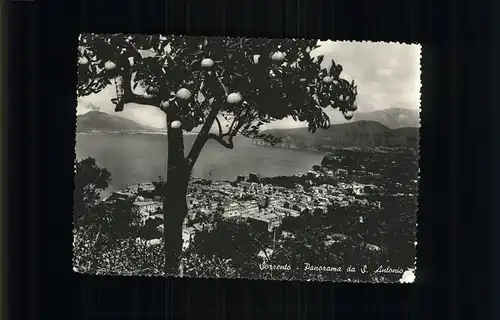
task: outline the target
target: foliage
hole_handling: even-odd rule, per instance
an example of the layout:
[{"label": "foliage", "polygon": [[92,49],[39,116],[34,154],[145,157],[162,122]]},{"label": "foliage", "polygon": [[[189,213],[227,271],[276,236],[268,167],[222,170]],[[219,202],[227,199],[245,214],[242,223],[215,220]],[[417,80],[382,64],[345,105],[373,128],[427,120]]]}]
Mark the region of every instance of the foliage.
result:
[{"label": "foliage", "polygon": [[197,278],[240,278],[238,271],[231,263],[231,259],[223,259],[214,255],[210,257],[206,255],[201,255],[195,250],[190,249],[183,253],[183,257],[181,261],[182,275]]},{"label": "foliage", "polygon": [[[312,212],[305,211],[298,217],[285,217],[276,231],[276,237],[252,224],[243,220],[220,220],[209,230],[203,230],[196,233],[195,241],[184,255],[185,275],[207,277],[234,277],[255,278],[329,280],[344,279],[349,276],[344,272],[317,272],[303,269],[305,265],[339,267],[345,269],[352,265],[357,271],[353,278],[359,281],[371,281],[375,279],[385,281],[398,275],[379,275],[371,273],[362,274],[358,271],[365,265],[372,271],[381,266],[398,266],[402,268],[411,267],[412,259],[415,253],[415,248],[412,242],[414,238],[414,205],[405,198],[392,198],[385,201],[388,205],[380,210],[372,210],[353,204],[348,207],[330,206],[326,212],[316,210]],[[292,270],[261,270],[261,265],[290,265]],[[364,216],[362,222],[359,216]]]},{"label": "foliage", "polygon": [[303,177],[295,176],[276,176],[272,177],[265,177],[261,178],[261,182],[265,184],[269,184],[272,185],[289,189],[294,189],[297,183],[301,184],[301,185],[305,183],[305,179]]},{"label": "foliage", "polygon": [[[300,217],[286,217],[276,232],[276,237],[261,226],[244,220],[224,219],[218,214],[197,218],[197,224],[209,227],[196,232],[194,241],[182,257],[182,274],[186,276],[207,277],[254,278],[331,280],[340,275],[332,273],[305,271],[302,267],[307,263],[312,265],[343,266],[392,266],[411,267],[414,252],[416,197],[395,197],[388,195],[370,196],[370,201],[379,200],[385,205],[380,209],[369,209],[354,202],[347,207],[331,205],[325,213],[318,210],[312,212],[304,211]],[[81,219],[86,222],[75,227],[75,267],[80,271],[94,273],[119,274],[162,274],[164,255],[162,244],[149,246],[143,241],[132,240],[139,236],[145,239],[161,238],[156,226],[159,222],[149,221],[143,229],[133,227],[135,217],[131,202],[103,203],[96,200],[96,193],[82,191],[79,196],[88,200],[87,207],[98,219]],[[92,158],[77,162],[76,176],[80,184],[78,190],[95,190],[90,186],[105,187],[110,178],[104,174],[105,170],[98,167]],[[395,166],[389,158],[390,170],[386,174],[395,181],[409,179],[404,173],[409,165],[401,161]],[[262,263],[297,266],[290,271],[260,270]],[[373,274],[361,274],[357,273],[355,277],[363,281],[373,280]],[[375,244],[379,249],[370,249],[369,244]],[[387,280],[389,276],[379,276],[380,280]],[[163,180],[159,179],[157,187],[161,185]],[[285,238],[285,233],[293,235]],[[364,217],[363,221],[359,220],[360,215]]]},{"label": "foliage", "polygon": [[133,209],[132,201],[112,201],[102,202],[99,192],[106,189],[111,178],[111,174],[105,169],[98,166],[93,158],[76,161],[75,170],[74,212],[75,216],[74,235],[74,265],[77,270],[83,272],[111,274],[145,274],[150,275],[161,274],[164,260],[163,245],[148,246],[142,241],[135,240],[140,233],[147,233],[148,230],[142,230],[138,224],[138,215]]},{"label": "foliage", "polygon": [[[330,206],[326,212],[304,212],[298,218],[286,217],[276,232],[276,237],[260,226],[244,220],[224,219],[218,215],[207,217],[198,221],[199,225],[210,226],[195,233],[194,243],[183,253],[181,267],[183,276],[208,277],[292,279],[333,280],[345,277],[345,273],[336,273],[305,271],[303,267],[306,263],[322,266],[339,266],[345,269],[349,264],[359,269],[363,264],[372,268],[380,266],[404,266],[413,258],[415,247],[408,241],[414,239],[414,201],[410,198],[386,198],[384,209],[368,211],[353,204],[348,207]],[[99,236],[97,231],[91,225],[75,230],[75,267],[84,272],[110,274],[146,274],[161,275],[164,255],[161,245],[148,246],[143,242],[135,242],[132,233],[126,238]],[[352,276],[359,281],[384,280],[394,277],[369,274],[358,274]],[[270,265],[289,265],[293,267],[291,271],[267,270],[260,270],[263,263]],[[366,244],[376,244],[381,250],[369,250]],[[293,238],[284,237],[285,232],[291,233]],[[360,215],[366,216],[363,222],[358,219]]]},{"label": "foliage", "polygon": [[118,240],[113,242],[109,241],[102,241],[96,245],[95,239],[91,236],[92,232],[86,232],[82,229],[74,229],[74,268],[80,272],[96,274],[119,275],[145,275],[150,276],[163,275],[164,253],[162,243],[152,246],[147,246],[144,241],[137,241],[133,239]]},{"label": "foliage", "polygon": [[111,221],[108,232],[116,237],[128,239],[129,238],[135,238],[139,234],[140,228],[140,218],[138,212],[134,211],[133,202],[132,198],[127,200],[120,200],[113,202],[108,205],[108,212],[111,217]]},{"label": "foliage", "polygon": [[[227,147],[232,147],[232,137],[238,133],[248,136],[266,139],[272,143],[277,143],[275,139],[259,133],[259,128],[264,124],[274,120],[290,117],[297,121],[307,121],[312,132],[329,126],[329,119],[324,110],[327,106],[338,109],[348,118],[352,118],[352,112],[356,110],[356,86],[341,78],[342,67],[333,61],[328,69],[321,69],[322,56],[313,59],[309,53],[317,47],[317,40],[279,39],[258,39],[228,38],[124,34],[82,34],[79,38],[78,55],[80,59],[84,57],[88,63],[78,65],[78,97],[98,92],[113,82],[117,88],[116,111],[121,111],[126,103],[131,102],[153,105],[162,108],[162,102],[169,101],[170,108],[175,107],[185,132],[208,122],[210,127],[215,120],[220,128],[219,135],[209,135]],[[189,89],[193,96],[185,102],[175,98],[175,93],[182,88]],[[228,104],[225,97],[234,92],[242,94],[243,102],[236,104]],[[213,68],[202,67],[202,60],[209,58],[214,62]],[[284,53],[284,60],[272,60],[276,52]],[[218,114],[228,122],[224,134]],[[109,70],[104,67],[109,60],[116,64],[116,68]]]},{"label": "foliage", "polygon": [[154,188],[153,190],[146,190],[139,188],[137,195],[146,198],[153,198],[158,197],[162,198],[167,194],[166,189],[167,191],[167,186],[166,182],[162,176],[159,176],[157,180],[156,181],[152,181]]},{"label": "foliage", "polygon": [[159,229],[158,229],[161,224],[162,226],[163,220],[161,219],[151,219],[151,218],[147,220],[144,226],[140,229],[139,236],[144,239],[147,240],[154,239],[158,239],[163,237],[162,234]]},{"label": "foliage", "polygon": [[163,196],[167,193],[165,192],[166,188],[166,181],[162,178],[164,177],[159,176],[157,181],[153,181],[152,183],[155,189],[154,190],[152,195],[155,196]]},{"label": "foliage", "polygon": [[261,230],[243,221],[218,219],[213,221],[210,229],[201,230],[197,232],[193,242],[184,254],[185,260],[188,263],[185,272],[188,274],[201,272],[200,268],[195,265],[193,261],[203,260],[212,262],[208,264],[211,268],[205,267],[203,271],[205,276],[211,277],[216,276],[212,273],[220,273],[221,269],[218,267],[219,261],[224,261],[228,268],[224,270],[231,273],[231,276],[246,277],[254,278],[262,276],[258,268],[258,253],[265,250],[270,244],[271,239],[266,230]]},{"label": "foliage", "polygon": [[[165,235],[170,238],[165,247],[166,260],[165,268],[171,272],[178,270],[178,259],[180,252],[182,223],[187,213],[184,198],[190,173],[208,139],[214,139],[226,148],[234,149],[233,138],[238,134],[251,138],[261,138],[274,145],[280,140],[259,131],[264,124],[290,116],[296,121],[306,121],[310,131],[314,133],[319,128],[328,128],[331,122],[324,110],[328,107],[340,110],[348,120],[357,108],[356,101],[357,89],[354,83],[341,78],[342,67],[332,60],[327,70],[322,68],[323,55],[313,59],[310,52],[317,47],[317,40],[220,38],[129,34],[81,34],[78,40],[78,78],[77,93],[79,97],[98,92],[110,84],[114,84],[117,96],[112,101],[117,112],[123,111],[126,104],[131,103],[156,106],[166,113],[169,145],[168,162],[168,184],[157,186],[169,208],[176,208],[171,214],[165,215]],[[181,129],[188,132],[202,126],[194,143],[186,157]],[[219,134],[209,132],[215,123]]]},{"label": "foliage", "polygon": [[107,188],[111,179],[111,175],[107,169],[100,168],[96,163],[95,159],[89,157],[75,162],[74,193],[74,223],[79,226],[83,223],[90,223],[91,220],[100,219],[101,216],[105,209],[100,201],[100,192]]},{"label": "foliage", "polygon": [[133,210],[133,205],[132,200],[116,201],[112,202],[110,201],[106,202],[102,201],[100,192],[107,188],[111,179],[111,175],[107,169],[98,166],[94,158],[89,157],[85,159],[76,161],[75,167],[74,192],[74,223],[76,229],[84,227],[101,236],[111,236],[121,238],[125,238],[137,232],[137,219],[137,215]]}]

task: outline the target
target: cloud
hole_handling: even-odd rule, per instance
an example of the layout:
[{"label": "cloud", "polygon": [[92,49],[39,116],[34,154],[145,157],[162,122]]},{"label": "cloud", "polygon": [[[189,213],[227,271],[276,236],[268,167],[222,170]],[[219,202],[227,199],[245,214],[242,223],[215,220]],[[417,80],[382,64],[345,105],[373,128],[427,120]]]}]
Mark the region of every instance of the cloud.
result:
[{"label": "cloud", "polygon": [[384,69],[378,69],[377,71],[377,75],[382,76],[380,77],[389,76],[392,74],[393,70],[389,69],[388,69],[382,68]]},{"label": "cloud", "polygon": [[[343,42],[321,41],[319,48],[311,52],[311,56],[324,55],[323,67],[329,67],[332,59],[343,67],[342,77],[350,81],[354,79],[358,87],[358,95],[359,111],[365,112],[393,107],[416,109],[420,108],[420,46],[382,42]],[[85,97],[80,99],[77,108],[77,115],[90,111],[94,108],[99,108],[100,111],[114,114],[133,120],[142,124],[158,128],[164,128],[166,123],[164,113],[154,106],[128,105],[123,112],[115,114],[113,104],[109,101],[116,96],[113,87],[109,86],[99,93]],[[266,126],[270,128],[280,128],[305,126],[305,123],[296,122],[291,119],[285,119]],[[341,113],[336,110],[327,110],[333,124],[346,122]]]},{"label": "cloud", "polygon": [[119,116],[138,122],[138,123],[156,128],[166,128],[166,122],[165,113],[161,111],[158,107],[145,105],[140,105],[132,103],[127,105],[121,113],[114,112],[115,106],[111,101],[111,99],[116,97],[116,93],[114,87],[110,85],[97,94],[93,94],[79,99],[77,107],[77,115],[86,113],[95,109],[96,105],[99,111]]},{"label": "cloud", "polygon": [[[359,111],[366,112],[394,107],[399,107],[411,109],[420,109],[420,58],[421,48],[417,45],[410,45],[382,42],[344,42],[322,41],[319,48],[314,50],[311,54],[313,56],[324,55],[322,67],[327,68],[331,65],[332,59],[343,66],[341,77],[350,81],[354,80],[358,87],[358,99]],[[267,128],[280,128],[306,126],[306,123],[299,123],[287,118],[268,125]],[[329,115],[332,124],[347,122],[339,111],[330,108],[324,111]]]},{"label": "cloud", "polygon": [[395,43],[379,42],[340,42],[326,41],[321,43],[321,47],[314,51],[313,55],[324,55],[323,67],[328,67],[333,59],[344,67],[341,76],[349,80],[355,80],[358,86],[358,99],[360,110],[365,111],[364,106],[370,103],[372,109],[385,109],[396,105],[405,108],[416,109],[420,108],[420,46]]}]

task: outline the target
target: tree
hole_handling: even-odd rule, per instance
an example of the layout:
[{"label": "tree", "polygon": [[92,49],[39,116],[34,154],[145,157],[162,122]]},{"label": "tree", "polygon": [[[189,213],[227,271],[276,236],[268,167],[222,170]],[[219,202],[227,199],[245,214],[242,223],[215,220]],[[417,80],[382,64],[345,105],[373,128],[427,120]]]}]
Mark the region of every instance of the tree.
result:
[{"label": "tree", "polygon": [[140,228],[140,219],[141,221],[140,213],[134,210],[133,199],[129,199],[125,200],[117,200],[112,203],[108,205],[108,213],[111,217],[111,221],[110,226],[108,233],[113,235],[117,238],[132,238],[134,239],[138,236]]},{"label": "tree", "polygon": [[[198,230],[193,242],[185,253],[187,265],[190,270],[190,275],[194,273],[206,277],[220,276],[221,269],[219,267],[221,261],[230,266],[224,270],[228,273],[222,275],[227,277],[229,275],[247,278],[254,278],[262,275],[259,271],[259,260],[258,253],[267,249],[271,247],[271,238],[266,229],[262,230],[244,221],[216,219],[211,222],[211,229]],[[199,258],[205,261],[202,267],[196,264]],[[213,263],[206,263],[211,260]]]},{"label": "tree", "polygon": [[97,207],[101,205],[100,198],[100,192],[107,188],[111,179],[111,175],[107,169],[101,168],[97,165],[95,159],[89,157],[82,160],[76,161],[75,166],[74,191],[74,222],[76,226],[79,226],[87,224],[91,222],[93,216],[99,211]]},{"label": "tree", "polygon": [[[188,210],[185,200],[190,174],[206,142],[211,138],[230,150],[234,147],[233,138],[238,134],[251,138],[259,138],[274,144],[280,140],[258,131],[266,123],[287,117],[308,123],[309,130],[313,133],[319,128],[328,128],[330,121],[323,109],[330,107],[340,110],[348,120],[357,108],[356,101],[357,90],[355,84],[339,77],[343,69],[333,61],[328,69],[321,69],[322,56],[313,59],[309,53],[317,47],[317,40],[280,40],[150,35],[84,34],[79,36],[78,53],[78,96],[83,96],[100,91],[111,83],[115,85],[117,97],[113,99],[116,113],[122,111],[127,103],[145,104],[158,107],[165,112],[167,123],[168,155],[167,186],[164,195],[166,274],[177,274],[182,244],[182,225]],[[201,128],[193,145],[185,157],[183,131],[189,132],[197,127]],[[212,133],[211,129],[215,124],[219,133]]]},{"label": "tree", "polygon": [[89,157],[85,159],[75,161],[75,166],[74,189],[73,195],[74,203],[73,211],[74,231],[74,260],[75,266],[79,267],[90,268],[95,264],[95,259],[92,258],[93,254],[98,251],[97,247],[100,247],[102,231],[108,226],[109,218],[106,206],[100,199],[100,192],[108,187],[111,176],[108,170],[98,167],[94,159]]}]

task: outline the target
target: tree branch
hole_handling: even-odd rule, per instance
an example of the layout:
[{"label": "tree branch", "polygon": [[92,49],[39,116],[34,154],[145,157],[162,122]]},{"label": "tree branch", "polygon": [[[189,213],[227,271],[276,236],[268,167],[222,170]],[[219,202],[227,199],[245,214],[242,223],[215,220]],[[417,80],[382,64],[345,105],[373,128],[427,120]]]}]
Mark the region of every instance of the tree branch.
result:
[{"label": "tree branch", "polygon": [[118,112],[123,111],[125,104],[130,103],[144,104],[148,105],[159,106],[162,100],[157,96],[151,95],[152,96],[141,95],[135,94],[132,89],[132,75],[130,71],[130,66],[124,68],[119,75],[118,78],[121,78],[121,85],[116,85],[117,98],[111,100],[116,104],[115,111]]},{"label": "tree branch", "polygon": [[[191,171],[204,145],[208,140],[209,138],[213,138],[227,148],[232,149],[234,146],[232,142],[232,138],[231,136],[229,142],[223,141],[222,128],[220,121],[216,118],[222,106],[220,101],[215,101],[211,104],[216,104],[212,108],[195,141],[187,157],[188,167]],[[220,135],[209,134],[210,129],[215,121],[217,121],[220,131],[219,130]],[[215,76],[217,80],[223,89],[226,95],[228,94],[228,90],[221,80],[219,74],[215,71]]]},{"label": "tree branch", "polygon": [[[244,121],[239,121],[237,120],[241,114],[241,110],[236,116],[231,125],[227,133],[222,133],[222,127],[217,117],[215,119],[217,122],[219,130],[219,134],[218,135],[211,133],[207,134],[207,138],[215,140],[225,147],[229,149],[234,149],[233,139],[245,123]],[[229,137],[228,140],[224,140],[225,137]],[[248,114],[246,111],[244,115]],[[238,124],[235,126],[234,126],[236,122]]]},{"label": "tree branch", "polygon": [[267,253],[267,249],[255,236],[251,233],[248,234],[259,244],[263,251],[268,261],[270,261],[270,258],[268,254]]},{"label": "tree branch", "polygon": [[133,93],[131,95],[124,98],[123,101],[124,105],[126,103],[147,104],[146,105],[160,106],[161,100],[158,96],[152,96],[140,95]]},{"label": "tree branch", "polygon": [[222,128],[220,120],[219,120],[217,116],[215,119],[217,123],[219,131],[219,132],[220,137],[223,133],[222,132]]},{"label": "tree branch", "polygon": [[132,42],[126,41],[127,50],[131,53],[134,60],[136,59],[138,60],[133,62],[138,63],[141,58],[142,60],[142,55],[140,54],[138,50]]},{"label": "tree branch", "polygon": [[[232,136],[234,137],[245,123],[244,118],[248,113],[248,109],[242,110],[244,109],[240,109],[235,116],[229,128],[227,133],[223,134],[225,135]],[[243,110],[244,112],[243,116],[242,114]],[[237,124],[235,128],[235,126],[236,122]]]},{"label": "tree branch", "polygon": [[219,83],[223,89],[226,95],[228,95],[228,91],[227,87],[223,84],[220,78],[220,77],[216,71],[215,74],[215,75]]},{"label": "tree branch", "polygon": [[[209,133],[208,136],[209,139],[213,139],[215,140],[225,147],[229,149],[233,149],[234,147],[233,141],[232,140],[233,136],[228,134],[218,135],[211,133]],[[224,137],[228,136],[229,138],[227,142],[226,140],[225,142]]]},{"label": "tree branch", "polygon": [[234,136],[238,133],[241,128],[245,123],[244,121],[240,121],[235,128],[233,132],[231,132],[231,135]]},{"label": "tree branch", "polygon": [[217,106],[213,106],[206,120],[197,136],[197,137],[187,157],[188,164],[188,168],[190,171],[193,167],[204,145],[209,138],[209,132],[220,110],[220,105],[215,105]]},{"label": "tree branch", "polygon": [[243,111],[241,108],[235,116],[232,122],[228,131],[229,133],[232,132],[233,127],[235,123],[239,121],[239,117]]},{"label": "tree branch", "polygon": [[88,83],[80,86],[79,87],[77,90],[78,97],[81,97],[86,96],[92,93],[96,93],[100,91],[102,89],[97,90],[92,87],[99,85],[99,80],[97,79],[91,79]]}]

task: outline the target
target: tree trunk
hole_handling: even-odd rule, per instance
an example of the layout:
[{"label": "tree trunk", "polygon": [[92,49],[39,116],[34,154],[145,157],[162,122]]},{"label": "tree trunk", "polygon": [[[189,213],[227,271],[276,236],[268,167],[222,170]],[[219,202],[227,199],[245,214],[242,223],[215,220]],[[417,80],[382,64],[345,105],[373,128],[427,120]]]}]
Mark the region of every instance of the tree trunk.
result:
[{"label": "tree trunk", "polygon": [[166,193],[163,200],[164,222],[165,260],[165,271],[166,275],[178,275],[180,259],[183,241],[182,236],[182,230],[183,224],[188,212],[187,201],[186,196],[191,172],[196,161],[204,145],[208,139],[208,133],[217,115],[219,108],[215,107],[212,109],[194,143],[187,158],[184,156],[184,146],[182,128],[175,129],[170,126],[172,122],[179,119],[175,105],[166,110],[167,116],[168,156],[167,183]]},{"label": "tree trunk", "polygon": [[163,206],[164,218],[164,229],[165,271],[166,275],[177,275],[179,271],[180,256],[182,252],[182,228],[184,220],[188,212],[186,197],[189,180],[190,175],[184,155],[184,146],[182,130],[181,128],[174,129],[170,127],[171,122],[177,119],[175,112],[171,111],[167,113],[168,141],[168,157],[167,182],[166,194],[164,194]]}]

